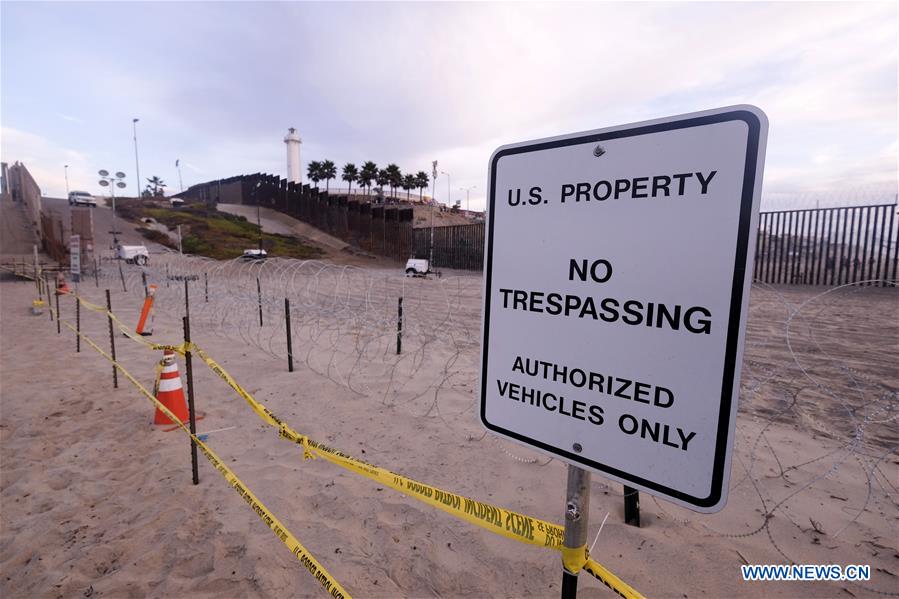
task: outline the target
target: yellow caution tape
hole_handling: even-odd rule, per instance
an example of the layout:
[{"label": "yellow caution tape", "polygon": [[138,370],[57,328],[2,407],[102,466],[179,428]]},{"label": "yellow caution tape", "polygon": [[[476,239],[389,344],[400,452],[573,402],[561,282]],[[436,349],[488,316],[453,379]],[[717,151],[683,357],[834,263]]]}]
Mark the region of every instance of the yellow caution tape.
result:
[{"label": "yellow caution tape", "polygon": [[222,367],[210,357],[199,347],[195,343],[191,343],[189,349],[211,369],[239,394],[257,414],[261,418],[269,424],[275,427],[280,427],[282,424],[282,420],[276,416],[266,407],[254,399],[252,395],[240,386],[234,378]]},{"label": "yellow caution tape", "polygon": [[202,453],[259,517],[291,551],[297,559],[315,578],[325,591],[335,599],[350,598],[349,594],[308,551],[275,515],[268,509],[221,459],[204,443],[196,435],[192,434],[186,425],[151,393],[129,372],[86,335],[78,331],[70,323],[63,321],[65,325],[87,342],[91,347],[108,360],[145,396],[173,422],[194,441]]},{"label": "yellow caution tape", "polygon": [[459,495],[422,483],[368,463],[317,442],[295,431],[240,386],[230,374],[193,342],[190,349],[197,357],[205,363],[241,396],[259,417],[269,424],[279,428],[279,435],[304,447],[304,458],[308,459],[317,455],[335,464],[369,478],[476,525],[512,539],[543,547],[561,548],[564,529],[557,525]]},{"label": "yellow caution tape", "polygon": [[283,423],[280,428],[280,436],[303,446],[305,452],[319,456],[335,464],[387,486],[468,522],[505,537],[532,545],[561,549],[564,529],[554,524],[440,489],[414,480],[368,463],[321,444],[293,430]]},{"label": "yellow caution tape", "polygon": [[583,568],[587,572],[593,576],[611,590],[624,599],[646,599],[643,595],[631,587],[603,566],[588,556]]},{"label": "yellow caution tape", "polygon": [[587,550],[586,545],[575,548],[570,548],[563,545],[561,548],[563,567],[569,572],[576,575],[583,567],[586,563],[587,559]]},{"label": "yellow caution tape", "polygon": [[222,367],[195,344],[191,344],[190,350],[240,395],[260,418],[271,425],[279,428],[280,436],[303,446],[305,459],[319,455],[328,461],[369,478],[469,522],[506,537],[534,545],[558,549],[562,547],[563,528],[554,524],[462,496],[422,483],[368,463],[317,442],[296,432],[250,394]]},{"label": "yellow caution tape", "polygon": [[573,549],[563,547],[564,529],[557,525],[449,492],[406,477],[376,466],[310,439],[294,430],[281,420],[243,388],[223,367],[213,360],[193,342],[190,349],[196,355],[237,392],[260,417],[270,425],[278,427],[280,436],[303,447],[304,459],[313,458],[317,455],[333,463],[421,501],[475,525],[505,537],[529,544],[555,549],[563,552],[563,566],[574,574],[584,569],[619,595],[628,599],[643,599],[643,596],[589,556],[585,546]]},{"label": "yellow caution tape", "polygon": [[[532,545],[552,548],[562,553],[563,567],[575,575],[582,568],[620,596],[629,599],[643,599],[642,595],[590,557],[585,546],[572,549],[563,546],[564,527],[446,491],[376,466],[310,439],[292,429],[263,404],[259,402],[234,379],[224,368],[193,342],[176,345],[162,345],[149,342],[129,329],[111,312],[104,307],[91,304],[82,299],[82,303],[91,309],[109,315],[126,336],[154,350],[169,349],[183,355],[187,350],[192,352],[241,396],[255,413],[268,424],[279,429],[279,435],[303,447],[304,459],[312,459],[319,456],[337,465],[373,480],[475,525],[510,539]],[[120,365],[112,362],[133,382],[139,385]],[[139,386],[144,393],[160,406],[159,401]],[[102,355],[112,361],[108,355],[91,342]],[[191,435],[201,448],[206,447],[195,436]],[[178,419],[163,408],[173,422]],[[181,428],[190,433],[182,423]],[[315,570],[307,566],[314,575]]]},{"label": "yellow caution tape", "polygon": [[122,322],[114,313],[110,311],[104,306],[94,304],[86,300],[79,296],[75,296],[78,301],[86,308],[92,311],[105,314],[114,321],[118,328],[124,335],[133,340],[144,345],[149,349],[154,351],[169,350],[177,353],[183,356],[187,348],[186,344],[173,345],[153,343],[137,333]]}]

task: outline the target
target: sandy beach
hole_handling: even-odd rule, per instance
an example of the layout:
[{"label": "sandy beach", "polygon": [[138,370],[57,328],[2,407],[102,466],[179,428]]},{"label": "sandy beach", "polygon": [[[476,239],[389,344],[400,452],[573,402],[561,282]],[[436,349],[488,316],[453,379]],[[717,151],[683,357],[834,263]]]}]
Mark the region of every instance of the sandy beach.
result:
[{"label": "sandy beach", "polygon": [[[894,288],[852,287],[836,290],[753,287],[729,503],[721,513],[705,517],[642,494],[642,528],[623,525],[622,486],[593,476],[589,536],[591,544],[606,513],[610,514],[591,555],[648,597],[810,597],[877,596],[897,590],[897,404],[897,302]],[[294,428],[345,453],[440,488],[561,524],[566,466],[530,450],[485,434],[476,416],[481,279],[476,274],[445,272],[441,279],[406,279],[395,270],[270,259],[264,266],[159,255],[147,270],[148,280],[159,285],[152,323],[154,343],[181,343],[185,301],[182,278],[190,278],[191,337],[251,393]],[[29,310],[36,286],[5,276],[0,284],[0,325],[2,332],[2,458],[0,559],[3,597],[325,596],[318,583],[201,455],[198,487],[191,484],[190,444],[185,434],[152,425],[154,407],[121,377],[113,390],[110,363],[85,344],[77,354],[74,333]],[[193,367],[200,432],[211,431],[207,443],[351,594],[362,597],[558,596],[561,577],[559,554],[496,536],[320,459],[304,461],[302,449],[277,437],[217,375],[196,360]],[[871,564],[871,582],[742,582],[742,563]],[[107,263],[97,281],[86,279],[78,288],[86,300],[101,304],[103,289],[110,288],[114,313],[135,324],[144,295],[139,267],[126,266],[123,285],[116,264]],[[117,335],[117,357],[144,385],[152,386],[158,353]],[[105,349],[109,345],[106,315],[82,311],[81,329]],[[295,372],[288,372],[282,298],[291,298]],[[395,354],[396,300],[404,297],[405,321],[402,355]],[[581,574],[582,597],[612,596],[596,579]],[[59,304],[64,320],[75,323],[74,299],[64,296]],[[256,276],[261,279],[263,324],[260,328]]]}]

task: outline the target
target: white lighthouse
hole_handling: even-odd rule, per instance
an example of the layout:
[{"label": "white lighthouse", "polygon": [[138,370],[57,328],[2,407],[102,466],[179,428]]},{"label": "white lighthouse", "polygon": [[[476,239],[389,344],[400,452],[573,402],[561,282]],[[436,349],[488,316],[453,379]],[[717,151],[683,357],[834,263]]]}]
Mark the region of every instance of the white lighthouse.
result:
[{"label": "white lighthouse", "polygon": [[298,184],[302,182],[302,174],[300,158],[300,148],[301,140],[295,129],[291,127],[283,140],[287,147],[287,181]]}]

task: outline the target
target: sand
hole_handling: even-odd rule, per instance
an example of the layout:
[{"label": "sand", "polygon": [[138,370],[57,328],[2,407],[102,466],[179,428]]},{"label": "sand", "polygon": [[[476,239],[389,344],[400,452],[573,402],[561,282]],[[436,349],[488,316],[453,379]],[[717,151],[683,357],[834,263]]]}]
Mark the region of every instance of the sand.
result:
[{"label": "sand", "polygon": [[[705,517],[642,494],[642,528],[623,525],[622,486],[594,475],[588,537],[591,543],[605,514],[610,514],[592,555],[649,597],[872,597],[899,591],[897,413],[899,315],[896,289],[847,288],[820,295],[825,289],[753,287],[729,503],[721,513]],[[258,398],[297,429],[328,445],[421,481],[561,524],[566,471],[563,463],[484,433],[476,416],[481,280],[477,273],[447,272],[441,280],[406,279],[394,269],[364,268],[329,263],[270,260],[263,266],[154,255],[147,274],[159,287],[152,340],[178,343],[184,311],[183,284],[165,275],[198,275],[190,285],[192,337]],[[60,336],[48,315],[29,315],[35,286],[3,277],[0,283],[0,589],[3,597],[326,596],[312,577],[201,455],[199,486],[191,485],[190,445],[185,435],[152,426],[153,406],[122,379],[113,390],[110,364],[64,329]],[[321,460],[303,461],[301,449],[280,439],[210,369],[194,363],[200,432],[235,427],[209,436],[209,444],[349,592],[358,597],[551,597],[558,596],[561,576],[559,554],[498,537]],[[751,583],[740,580],[743,562],[871,564],[871,582]],[[98,287],[90,278],[79,286],[83,296],[97,302],[109,287],[115,312],[135,324],[143,293],[138,267],[125,267],[127,292],[123,291],[117,269],[106,262]],[[159,356],[118,335],[116,342],[120,362],[149,386]],[[105,316],[83,311],[82,329],[105,348],[109,338]],[[295,372],[287,372],[283,297],[291,298]],[[403,355],[395,356],[396,298],[403,295],[406,319]],[[598,581],[581,574],[581,597],[612,597]],[[255,276],[262,284],[264,326],[259,326]],[[61,299],[63,318],[74,323],[74,300]]]}]

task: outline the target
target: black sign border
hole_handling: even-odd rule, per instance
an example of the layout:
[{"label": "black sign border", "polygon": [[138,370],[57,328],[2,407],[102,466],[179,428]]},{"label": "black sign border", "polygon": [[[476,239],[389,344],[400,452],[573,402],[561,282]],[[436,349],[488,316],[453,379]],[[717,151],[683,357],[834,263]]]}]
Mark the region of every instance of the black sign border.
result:
[{"label": "black sign border", "polygon": [[[700,508],[710,508],[716,506],[722,498],[731,414],[733,408],[734,378],[739,338],[747,255],[749,242],[761,126],[758,116],[752,112],[741,109],[679,120],[562,139],[504,149],[495,153],[490,164],[489,217],[485,267],[484,318],[480,418],[483,425],[489,430],[541,449],[592,469],[644,487],[660,494]],[[721,397],[711,491],[709,497],[696,497],[589,459],[489,423],[486,417],[487,373],[490,326],[490,306],[492,286],[493,239],[496,211],[496,173],[498,161],[505,156],[636,136],[734,121],[744,121],[748,127],[746,153],[732,288]]]}]

